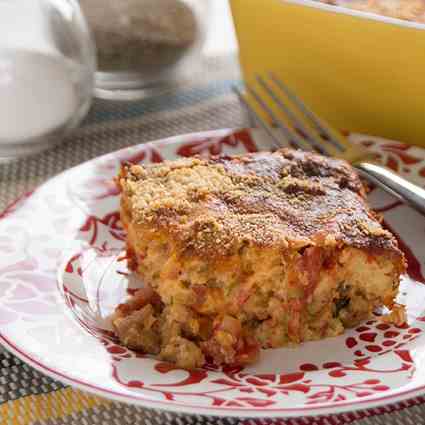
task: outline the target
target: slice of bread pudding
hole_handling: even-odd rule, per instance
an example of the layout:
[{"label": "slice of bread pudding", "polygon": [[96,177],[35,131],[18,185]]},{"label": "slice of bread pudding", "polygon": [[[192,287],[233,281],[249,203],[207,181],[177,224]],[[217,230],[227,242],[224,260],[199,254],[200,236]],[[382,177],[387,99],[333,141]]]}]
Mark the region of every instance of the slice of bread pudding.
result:
[{"label": "slice of bread pudding", "polygon": [[123,345],[152,354],[186,368],[200,367],[208,360],[218,364],[247,364],[255,361],[260,348],[271,348],[334,336],[370,317],[374,309],[385,306],[391,309],[398,291],[400,276],[405,269],[404,258],[393,236],[383,228],[367,204],[362,184],[354,170],[345,162],[310,153],[285,149],[272,153],[259,153],[233,157],[223,156],[209,159],[191,158],[144,166],[129,165],[123,167],[117,180],[121,193],[121,218],[127,233],[127,255],[129,267],[143,280],[145,287],[126,303],[118,306],[112,322]]}]

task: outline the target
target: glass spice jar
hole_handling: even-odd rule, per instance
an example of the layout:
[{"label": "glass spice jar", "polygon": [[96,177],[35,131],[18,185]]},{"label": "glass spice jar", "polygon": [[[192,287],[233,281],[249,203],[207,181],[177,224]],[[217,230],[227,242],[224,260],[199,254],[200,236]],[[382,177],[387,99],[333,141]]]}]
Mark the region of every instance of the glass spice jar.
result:
[{"label": "glass spice jar", "polygon": [[94,74],[96,68],[94,45],[77,1],[73,0],[0,0],[0,164],[38,153],[59,143],[79,124],[86,114],[90,106],[93,94]]},{"label": "glass spice jar", "polygon": [[93,34],[97,49],[98,71],[96,75],[96,93],[98,97],[131,99],[141,97],[171,85],[181,72],[198,58],[205,38],[205,26],[204,21],[207,11],[207,0],[80,0],[80,4]]}]

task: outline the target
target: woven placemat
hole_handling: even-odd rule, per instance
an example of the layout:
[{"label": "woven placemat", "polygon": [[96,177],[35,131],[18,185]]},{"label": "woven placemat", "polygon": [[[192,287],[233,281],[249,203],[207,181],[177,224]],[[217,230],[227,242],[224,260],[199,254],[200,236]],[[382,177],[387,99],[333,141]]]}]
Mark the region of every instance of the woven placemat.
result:
[{"label": "woven placemat", "polygon": [[[199,70],[173,92],[169,92],[138,102],[115,102],[96,100],[87,118],[81,127],[58,146],[42,154],[12,163],[0,165],[0,210],[19,196],[31,190],[51,177],[71,167],[98,156],[128,146],[183,133],[229,127],[241,127],[247,125],[246,118],[230,88],[240,77],[234,58],[205,59]],[[263,425],[275,423],[294,425],[335,425],[353,423],[357,425],[380,425],[425,424],[425,399],[419,398],[395,405],[378,409],[322,418],[305,418],[287,421],[222,419],[169,414],[113,402],[70,388],[39,373],[0,347],[0,424],[10,425],[45,424],[53,425],[66,424],[90,425],[95,424],[113,425],[130,424],[154,425],[183,424]]]}]

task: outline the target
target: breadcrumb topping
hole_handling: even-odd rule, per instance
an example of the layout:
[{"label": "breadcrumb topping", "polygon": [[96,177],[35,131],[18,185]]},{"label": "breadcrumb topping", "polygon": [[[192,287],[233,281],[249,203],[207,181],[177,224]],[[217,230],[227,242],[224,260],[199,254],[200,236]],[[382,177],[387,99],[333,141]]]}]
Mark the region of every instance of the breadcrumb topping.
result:
[{"label": "breadcrumb topping", "polygon": [[246,243],[261,246],[299,247],[313,245],[346,244],[361,248],[393,250],[398,255],[398,249],[393,236],[378,223],[365,201],[365,192],[361,182],[354,170],[344,161],[327,158],[311,153],[283,149],[274,153],[261,153],[232,157],[214,157],[210,159],[192,158],[144,166],[132,165],[123,167],[119,183],[127,199],[133,223],[167,231],[186,248],[194,250],[201,255],[229,255]]}]

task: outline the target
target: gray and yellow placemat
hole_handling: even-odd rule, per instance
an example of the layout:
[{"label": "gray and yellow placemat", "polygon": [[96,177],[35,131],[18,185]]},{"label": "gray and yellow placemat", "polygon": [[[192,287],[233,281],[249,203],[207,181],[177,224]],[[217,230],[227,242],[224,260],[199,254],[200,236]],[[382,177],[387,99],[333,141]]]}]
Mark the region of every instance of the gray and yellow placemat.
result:
[{"label": "gray and yellow placemat", "polygon": [[[124,102],[95,101],[91,111],[84,124],[65,141],[56,147],[40,155],[13,163],[0,165],[0,211],[20,195],[31,190],[51,177],[75,165],[108,152],[128,146],[178,134],[220,128],[245,126],[247,122],[237,100],[231,93],[231,87],[239,78],[238,69],[233,58],[207,59],[199,71],[188,81],[184,81],[176,90],[134,103]],[[221,419],[175,415],[114,402],[73,389],[42,375],[0,347],[0,425],[42,425],[77,424],[86,425],[99,424],[106,425],[139,424],[143,425],[224,424],[265,425],[276,423],[292,425],[339,425],[351,423],[358,425],[407,425],[425,424],[425,398],[419,398],[384,408],[316,419],[306,418],[288,421]]]}]

